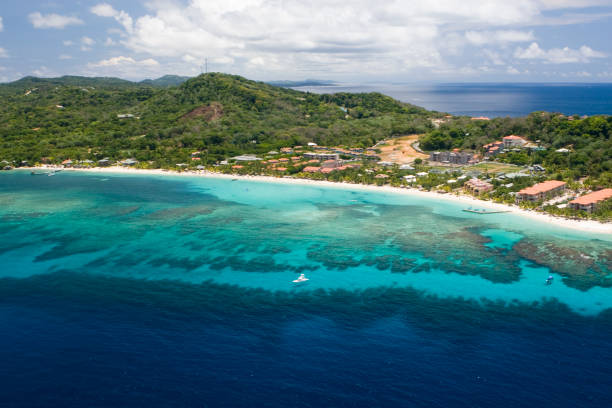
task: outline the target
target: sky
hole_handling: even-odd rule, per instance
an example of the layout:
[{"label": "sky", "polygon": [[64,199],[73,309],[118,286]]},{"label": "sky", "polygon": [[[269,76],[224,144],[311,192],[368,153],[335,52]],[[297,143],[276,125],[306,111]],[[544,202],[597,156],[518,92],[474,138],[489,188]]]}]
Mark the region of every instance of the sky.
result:
[{"label": "sky", "polygon": [[203,72],[207,61],[208,71],[232,73],[259,80],[300,80],[311,78],[350,82],[612,82],[612,0],[229,0],[1,0],[0,5],[0,82],[12,81],[27,75],[50,77],[65,75],[108,76],[137,80],[171,74],[193,76]]}]

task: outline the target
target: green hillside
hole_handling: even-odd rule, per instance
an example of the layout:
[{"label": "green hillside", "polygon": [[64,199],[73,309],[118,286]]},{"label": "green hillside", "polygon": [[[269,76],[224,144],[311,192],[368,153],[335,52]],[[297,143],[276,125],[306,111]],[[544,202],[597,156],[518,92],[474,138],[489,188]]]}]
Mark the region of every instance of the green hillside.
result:
[{"label": "green hillside", "polygon": [[380,140],[391,136],[432,130],[429,118],[432,114],[424,109],[397,101],[378,93],[321,95],[300,92],[248,80],[241,77],[215,73],[209,73],[188,80],[178,86],[161,87],[109,78],[64,77],[56,79],[41,79],[29,77],[0,87],[3,103],[0,107],[0,160],[38,162],[43,158],[55,163],[67,158],[95,160],[104,157],[119,159],[133,157],[141,161],[152,161],[154,166],[162,166],[188,160],[193,150],[207,151],[206,160],[210,163],[241,153],[261,153],[282,147],[311,142],[328,145],[342,144],[357,147],[368,147]]}]

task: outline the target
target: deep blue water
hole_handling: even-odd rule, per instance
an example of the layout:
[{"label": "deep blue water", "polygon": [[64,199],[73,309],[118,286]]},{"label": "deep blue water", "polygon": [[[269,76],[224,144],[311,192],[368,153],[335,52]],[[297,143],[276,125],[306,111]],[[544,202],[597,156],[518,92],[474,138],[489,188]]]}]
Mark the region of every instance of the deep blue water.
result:
[{"label": "deep blue water", "polygon": [[399,100],[434,110],[459,115],[497,117],[509,117],[523,116],[535,111],[559,112],[568,115],[577,114],[581,115],[612,114],[612,84],[556,83],[468,83],[462,84],[450,83],[429,85],[417,84],[386,84],[321,86],[299,87],[295,89],[319,93],[354,92],[381,92]]},{"label": "deep blue water", "polygon": [[[0,173],[0,407],[323,407],[515,407],[519,406],[612,407],[612,289],[609,280],[612,257],[610,238],[563,230],[508,215],[479,216],[461,212],[461,206],[414,197],[327,188],[211,179],[59,173],[56,177],[33,177],[23,172]],[[297,287],[290,282],[302,270],[312,279],[307,285]],[[540,247],[559,254],[552,259],[538,253]],[[551,287],[542,282],[551,272],[557,278]],[[590,261],[576,261],[578,253]]]}]

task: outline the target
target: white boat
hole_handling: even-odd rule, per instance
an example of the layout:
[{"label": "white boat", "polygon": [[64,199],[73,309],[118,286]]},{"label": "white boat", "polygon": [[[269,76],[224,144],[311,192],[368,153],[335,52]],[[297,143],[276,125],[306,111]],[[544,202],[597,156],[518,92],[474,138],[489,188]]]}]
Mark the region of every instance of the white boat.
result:
[{"label": "white boat", "polygon": [[297,279],[293,280],[293,283],[299,283],[304,282],[309,280],[310,279],[306,278],[304,274],[302,273]]}]

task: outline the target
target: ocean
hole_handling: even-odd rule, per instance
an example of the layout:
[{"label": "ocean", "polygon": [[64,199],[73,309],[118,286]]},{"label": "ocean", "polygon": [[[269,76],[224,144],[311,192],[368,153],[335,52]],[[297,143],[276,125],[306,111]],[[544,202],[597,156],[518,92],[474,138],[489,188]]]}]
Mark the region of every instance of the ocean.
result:
[{"label": "ocean", "polygon": [[583,115],[612,114],[612,84],[606,83],[444,83],[440,84],[369,84],[363,85],[341,84],[326,86],[308,86],[293,88],[314,93],[361,92],[380,92],[399,100],[429,109],[456,115],[499,117],[513,117],[524,116],[535,111],[559,112],[568,115]]},{"label": "ocean", "polygon": [[[461,203],[387,192],[215,178],[63,172],[53,177],[33,176],[24,171],[0,172],[0,407],[515,407],[519,406],[612,407],[612,236],[571,230],[508,213],[481,215],[463,212]],[[298,285],[292,282],[301,273],[311,280]],[[555,277],[552,286],[544,283],[549,274]]]}]

